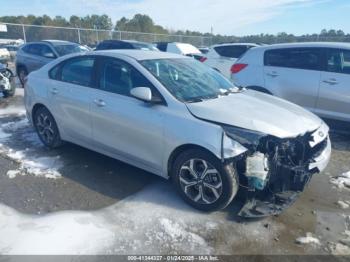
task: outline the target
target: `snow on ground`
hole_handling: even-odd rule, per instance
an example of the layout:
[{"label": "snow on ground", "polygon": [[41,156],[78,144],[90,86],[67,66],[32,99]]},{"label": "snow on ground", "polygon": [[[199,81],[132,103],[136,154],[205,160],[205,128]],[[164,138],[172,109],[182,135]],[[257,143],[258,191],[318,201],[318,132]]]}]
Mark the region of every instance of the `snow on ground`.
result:
[{"label": "snow on ground", "polygon": [[309,232],[308,232],[305,237],[300,237],[296,239],[296,243],[299,244],[303,245],[304,244],[312,244],[319,245],[321,244],[319,239],[315,237]]},{"label": "snow on ground", "polygon": [[344,189],[345,188],[350,189],[350,171],[349,171],[337,176],[333,177],[330,179],[330,183],[334,185],[338,188],[340,189]]},{"label": "snow on ground", "polygon": [[22,107],[14,106],[10,106],[6,108],[1,108],[0,111],[0,116],[10,116],[8,115],[15,116],[20,116],[25,115],[25,109]]},{"label": "snow on ground", "polygon": [[[19,163],[19,168],[16,170],[10,170],[7,174],[10,178],[14,178],[18,175],[27,175],[25,174],[50,178],[57,178],[62,177],[58,170],[64,165],[59,156],[50,157],[46,156],[42,157],[35,156],[34,152],[38,145],[42,145],[38,137],[31,128],[27,119],[23,118],[19,120],[3,123],[0,126],[0,153],[13,160]],[[24,141],[26,141],[32,145],[31,149],[27,148],[23,150],[16,150],[11,145],[11,138],[14,133],[24,129],[28,129],[23,135]],[[8,113],[17,115],[21,115],[21,109],[15,108],[12,110],[7,110]],[[0,115],[4,113],[2,110]]]},{"label": "snow on ground", "polygon": [[[41,216],[30,216],[22,214],[6,206],[0,204],[0,236],[5,236],[0,238],[0,254],[170,254],[207,254],[218,253],[223,249],[240,245],[248,239],[253,239],[257,245],[264,245],[269,246],[275,235],[283,226],[272,223],[268,230],[263,226],[269,219],[248,224],[228,223],[225,213],[219,212],[209,215],[205,213],[201,213],[189,207],[182,201],[169,189],[170,184],[159,182],[146,188],[142,191],[112,206],[96,211],[64,211]],[[241,249],[232,250],[232,253],[245,252]],[[219,236],[220,242],[212,241]]]}]

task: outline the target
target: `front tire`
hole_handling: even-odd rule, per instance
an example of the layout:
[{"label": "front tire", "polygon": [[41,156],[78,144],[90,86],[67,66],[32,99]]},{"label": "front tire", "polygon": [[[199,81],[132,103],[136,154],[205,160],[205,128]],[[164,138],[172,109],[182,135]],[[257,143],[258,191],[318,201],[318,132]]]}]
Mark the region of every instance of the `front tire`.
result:
[{"label": "front tire", "polygon": [[220,160],[210,153],[200,149],[193,149],[184,152],[177,157],[172,168],[172,177],[174,185],[181,196],[188,204],[197,209],[208,212],[219,210],[225,208],[232,200],[236,195],[239,189],[238,176],[232,163],[223,164]]},{"label": "front tire", "polygon": [[62,142],[56,122],[54,118],[47,108],[43,107],[41,107],[35,111],[33,118],[34,125],[38,135],[40,139],[44,145],[50,148],[56,148],[62,145],[63,142]]}]

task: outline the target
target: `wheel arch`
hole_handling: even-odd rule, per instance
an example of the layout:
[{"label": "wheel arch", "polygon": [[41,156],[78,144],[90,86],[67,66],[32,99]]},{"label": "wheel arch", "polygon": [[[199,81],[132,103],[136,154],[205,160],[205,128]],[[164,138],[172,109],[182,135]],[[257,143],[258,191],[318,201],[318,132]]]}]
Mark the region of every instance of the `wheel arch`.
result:
[{"label": "wheel arch", "polygon": [[202,150],[210,154],[216,158],[219,159],[213,152],[206,148],[202,146],[194,144],[184,144],[175,148],[171,153],[168,159],[167,164],[167,170],[168,176],[171,180],[171,170],[177,157],[184,152],[193,149],[197,149]]}]

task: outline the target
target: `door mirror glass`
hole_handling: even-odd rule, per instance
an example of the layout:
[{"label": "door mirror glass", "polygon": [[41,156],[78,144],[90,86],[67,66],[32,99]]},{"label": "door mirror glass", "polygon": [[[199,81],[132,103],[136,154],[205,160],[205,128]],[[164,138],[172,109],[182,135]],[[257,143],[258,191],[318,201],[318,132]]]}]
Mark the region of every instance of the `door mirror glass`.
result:
[{"label": "door mirror glass", "polygon": [[56,58],[55,54],[51,52],[46,52],[48,53],[43,53],[43,56],[46,58]]},{"label": "door mirror glass", "polygon": [[150,88],[146,87],[137,87],[132,89],[131,88],[130,94],[134,97],[140,100],[147,102],[151,102],[152,100],[152,92]]}]

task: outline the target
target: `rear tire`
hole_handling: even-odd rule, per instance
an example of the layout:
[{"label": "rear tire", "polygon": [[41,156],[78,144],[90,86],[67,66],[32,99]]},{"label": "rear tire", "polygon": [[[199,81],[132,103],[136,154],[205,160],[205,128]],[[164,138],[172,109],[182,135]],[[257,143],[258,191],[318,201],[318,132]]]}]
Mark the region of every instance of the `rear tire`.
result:
[{"label": "rear tire", "polygon": [[238,192],[239,187],[238,176],[232,163],[223,163],[213,155],[210,153],[200,149],[191,149],[180,154],[175,161],[171,173],[172,179],[175,186],[180,195],[188,204],[197,209],[208,212],[219,210],[224,208],[231,202]]},{"label": "rear tire", "polygon": [[40,108],[36,110],[34,114],[33,119],[34,126],[40,139],[44,145],[50,148],[56,148],[62,145],[63,141],[61,140],[58,128],[56,122],[54,118],[47,108],[43,107],[40,107]]}]

